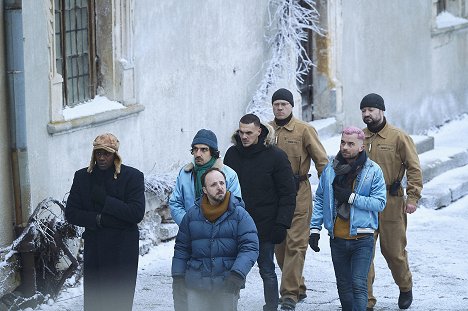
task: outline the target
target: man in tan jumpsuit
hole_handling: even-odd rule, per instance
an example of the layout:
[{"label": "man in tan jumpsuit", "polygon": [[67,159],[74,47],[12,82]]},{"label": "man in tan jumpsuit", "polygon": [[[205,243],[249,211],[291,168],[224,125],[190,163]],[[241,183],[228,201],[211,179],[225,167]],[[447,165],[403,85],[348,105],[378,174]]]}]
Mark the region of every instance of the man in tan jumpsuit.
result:
[{"label": "man in tan jumpsuit", "polygon": [[272,103],[275,120],[270,122],[275,130],[277,146],[286,152],[295,175],[297,192],[296,199],[296,207],[291,226],[287,231],[287,236],[284,242],[276,246],[275,253],[278,264],[282,271],[280,290],[281,310],[294,310],[297,302],[306,298],[306,288],[302,274],[309,236],[309,226],[312,213],[312,193],[308,174],[311,162],[313,160],[319,176],[328,162],[326,152],[319,139],[316,130],[310,125],[293,117],[292,112],[294,102],[292,93],[286,89],[279,89],[272,95]]},{"label": "man in tan jumpsuit", "polygon": [[[360,103],[360,107],[363,121],[368,125],[364,130],[366,148],[369,158],[379,164],[383,171],[387,189],[387,204],[383,212],[379,214],[379,229],[375,233],[375,242],[380,235],[380,244],[381,252],[387,262],[395,282],[398,286],[400,291],[398,305],[400,309],[408,309],[412,302],[412,277],[409,267],[407,253],[405,249],[407,244],[406,232],[407,224],[407,213],[411,214],[417,210],[417,203],[421,196],[422,184],[422,174],[418,156],[415,145],[411,137],[401,130],[387,123],[384,113],[385,107],[383,98],[377,94],[372,93],[365,96]],[[372,288],[375,276],[375,270],[372,262],[368,277],[368,302],[367,311],[372,310],[376,302]],[[406,199],[400,183],[406,171],[407,178]]]}]

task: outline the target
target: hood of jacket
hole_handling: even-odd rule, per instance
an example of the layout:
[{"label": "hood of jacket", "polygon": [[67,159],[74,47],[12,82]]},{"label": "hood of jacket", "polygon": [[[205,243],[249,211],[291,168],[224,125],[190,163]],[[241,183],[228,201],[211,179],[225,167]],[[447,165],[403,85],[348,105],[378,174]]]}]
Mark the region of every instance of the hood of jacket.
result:
[{"label": "hood of jacket", "polygon": [[[264,146],[268,148],[269,147],[276,144],[275,141],[275,131],[273,127],[270,124],[262,122],[260,126],[261,128],[261,133],[259,137],[259,141],[263,139],[264,137],[263,142]],[[236,146],[242,146],[239,135],[237,130],[232,134],[231,139],[231,143]]]}]

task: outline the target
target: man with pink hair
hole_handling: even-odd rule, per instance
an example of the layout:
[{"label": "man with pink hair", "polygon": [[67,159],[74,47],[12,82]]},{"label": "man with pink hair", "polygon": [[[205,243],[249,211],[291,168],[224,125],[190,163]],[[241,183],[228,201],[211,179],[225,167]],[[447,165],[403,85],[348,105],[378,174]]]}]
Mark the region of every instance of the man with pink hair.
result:
[{"label": "man with pink hair", "polygon": [[327,165],[321,175],[314,202],[314,207],[310,227],[309,245],[316,252],[320,251],[318,244],[322,225],[327,229],[330,237],[331,254],[334,267],[338,292],[343,311],[350,311],[365,310],[367,305],[367,277],[372,259],[374,244],[374,232],[378,227],[378,213],[384,209],[386,202],[386,188],[382,170],[377,164],[368,158],[364,148],[364,134],[362,130],[356,127],[347,127],[342,132],[340,150],[332,162]]}]

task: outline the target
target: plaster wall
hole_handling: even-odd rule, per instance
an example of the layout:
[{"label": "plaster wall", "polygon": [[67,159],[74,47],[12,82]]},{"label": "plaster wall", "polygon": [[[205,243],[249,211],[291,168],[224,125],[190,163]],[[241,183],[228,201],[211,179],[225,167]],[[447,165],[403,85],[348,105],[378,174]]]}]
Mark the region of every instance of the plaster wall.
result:
[{"label": "plaster wall", "polygon": [[369,93],[378,93],[384,98],[386,105],[386,116],[390,122],[412,133],[422,130],[429,125],[420,114],[421,101],[431,92],[431,18],[432,11],[431,2],[422,0],[414,1],[378,1],[367,0],[363,1],[342,1],[343,39],[340,67],[342,73],[344,125],[363,125],[360,115],[359,104],[362,97]]},{"label": "plaster wall", "polygon": [[142,127],[146,130],[140,139],[144,145],[144,167],[146,171],[162,172],[179,168],[191,158],[189,150],[192,139],[200,128],[212,129],[217,135],[219,148],[223,156],[230,143],[230,138],[254,93],[262,77],[262,65],[267,61],[268,49],[264,36],[268,19],[268,1],[185,1],[183,5],[177,1],[162,1],[140,0],[135,3],[135,57],[138,89],[137,102],[144,104],[146,109],[142,116]]},{"label": "plaster wall", "polygon": [[[336,97],[336,114],[344,125],[362,125],[359,109],[360,100],[368,93],[374,92],[383,96],[386,104],[386,116],[390,122],[414,134],[422,133],[429,128],[443,123],[454,116],[468,111],[468,97],[466,77],[467,61],[468,29],[464,28],[444,32],[433,28],[435,24],[432,2],[423,0],[413,1],[378,1],[364,0],[362,1],[331,1],[328,6],[328,16],[335,14],[334,19],[328,19],[328,57],[336,67],[328,70],[328,79],[336,78],[343,99]],[[318,111],[329,111],[333,105],[327,97],[318,98]],[[329,86],[330,95],[335,91]],[[320,81],[317,86],[323,92]],[[323,48],[316,52],[323,53]]]},{"label": "plaster wall", "polygon": [[136,78],[136,103],[145,106],[145,110],[125,118],[53,135],[47,133],[47,125],[51,120],[50,104],[52,93],[49,82],[49,46],[47,34],[48,24],[47,1],[32,1],[23,3],[26,102],[27,114],[28,155],[31,190],[29,213],[45,198],[52,197],[60,199],[65,197],[71,186],[74,172],[89,164],[92,142],[96,136],[104,132],[113,132],[121,141],[120,152],[124,163],[136,167],[146,174],[175,172],[186,162],[191,159],[189,148],[194,135],[201,127],[210,129],[217,133],[219,148],[223,154],[229,145],[231,133],[237,128],[237,124],[262,77],[261,67],[267,59],[269,49],[265,41],[265,27],[268,22],[268,0],[235,2],[203,1],[188,1],[182,4],[177,1],[161,1],[139,0],[133,2],[134,24],[134,55]]}]

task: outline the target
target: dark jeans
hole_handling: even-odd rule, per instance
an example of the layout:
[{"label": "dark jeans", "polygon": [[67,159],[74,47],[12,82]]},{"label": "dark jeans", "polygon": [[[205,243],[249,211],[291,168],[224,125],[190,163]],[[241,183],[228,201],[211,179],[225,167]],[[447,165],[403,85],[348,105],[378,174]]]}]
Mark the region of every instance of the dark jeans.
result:
[{"label": "dark jeans", "polygon": [[264,294],[265,304],[262,310],[268,311],[273,310],[277,310],[279,297],[278,290],[278,283],[277,276],[275,271],[274,254],[275,245],[270,242],[259,242],[259,256],[257,261],[258,263],[260,275],[263,281]]},{"label": "dark jeans", "polygon": [[338,238],[330,239],[331,254],[335,272],[338,292],[343,311],[359,311],[366,310],[367,302],[367,278],[372,258],[374,243],[373,234],[357,239],[348,240]]}]

